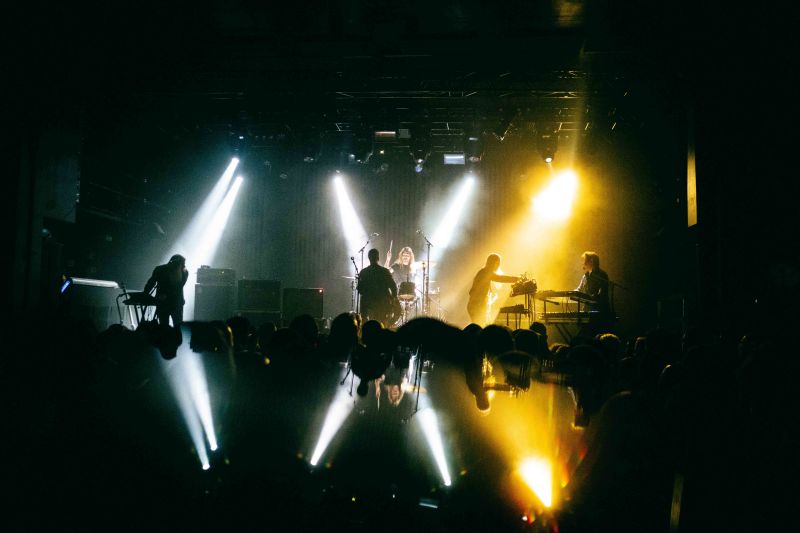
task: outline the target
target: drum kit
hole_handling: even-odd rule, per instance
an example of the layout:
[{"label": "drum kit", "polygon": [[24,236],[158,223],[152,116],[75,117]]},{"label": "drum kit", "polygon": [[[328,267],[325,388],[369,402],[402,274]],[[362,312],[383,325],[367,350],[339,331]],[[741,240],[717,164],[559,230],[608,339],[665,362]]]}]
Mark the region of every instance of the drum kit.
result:
[{"label": "drum kit", "polygon": [[401,304],[402,313],[394,325],[398,328],[412,318],[419,316],[434,316],[443,320],[443,314],[439,302],[440,289],[437,281],[428,279],[426,288],[424,272],[428,272],[430,268],[437,264],[433,261],[418,261],[413,264],[413,271],[417,273],[417,278],[424,280],[421,284],[410,279],[398,283],[398,298]]},{"label": "drum kit", "polygon": [[[393,326],[398,327],[404,324],[411,319],[425,314],[421,306],[426,297],[420,284],[415,281],[409,280],[399,282],[397,294],[400,305],[401,312]],[[436,280],[428,280],[428,291],[427,298],[430,303],[435,305],[436,311],[429,314],[438,318],[443,319],[443,314],[439,302],[440,288]],[[426,271],[431,267],[436,265],[436,261],[418,261],[413,264],[413,271],[419,273]],[[350,280],[355,280],[356,278],[352,276],[342,276],[342,278]]]}]

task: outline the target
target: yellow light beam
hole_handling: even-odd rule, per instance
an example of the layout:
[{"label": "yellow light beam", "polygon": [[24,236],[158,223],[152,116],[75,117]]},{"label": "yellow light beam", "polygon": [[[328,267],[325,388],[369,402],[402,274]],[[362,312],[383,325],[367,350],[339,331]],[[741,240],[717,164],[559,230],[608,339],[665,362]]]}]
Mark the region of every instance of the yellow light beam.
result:
[{"label": "yellow light beam", "polygon": [[571,171],[565,171],[560,174],[535,198],[533,206],[535,213],[547,220],[558,221],[566,220],[570,215],[572,210],[572,206],[577,189],[578,182],[576,174]]},{"label": "yellow light beam", "polygon": [[543,459],[531,457],[524,460],[519,467],[519,471],[524,481],[528,485],[544,506],[549,508],[552,504],[553,496],[553,490],[552,485],[553,481],[552,468],[549,462]]}]

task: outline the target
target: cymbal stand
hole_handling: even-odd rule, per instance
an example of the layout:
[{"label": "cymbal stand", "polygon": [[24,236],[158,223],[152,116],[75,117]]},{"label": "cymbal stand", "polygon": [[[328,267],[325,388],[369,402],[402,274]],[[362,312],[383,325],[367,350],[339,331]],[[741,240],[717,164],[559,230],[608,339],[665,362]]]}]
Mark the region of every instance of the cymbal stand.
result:
[{"label": "cymbal stand", "polygon": [[422,312],[424,316],[427,316],[429,312],[429,286],[430,278],[429,280],[430,268],[430,249],[432,244],[425,234],[420,230],[420,234],[426,242],[426,261],[423,265],[423,291]]},{"label": "cymbal stand", "polygon": [[447,310],[442,307],[440,299],[434,298],[430,298],[431,295],[429,294],[430,301],[429,308],[432,303],[436,310],[434,317],[440,320],[445,320],[445,316],[447,315]]}]

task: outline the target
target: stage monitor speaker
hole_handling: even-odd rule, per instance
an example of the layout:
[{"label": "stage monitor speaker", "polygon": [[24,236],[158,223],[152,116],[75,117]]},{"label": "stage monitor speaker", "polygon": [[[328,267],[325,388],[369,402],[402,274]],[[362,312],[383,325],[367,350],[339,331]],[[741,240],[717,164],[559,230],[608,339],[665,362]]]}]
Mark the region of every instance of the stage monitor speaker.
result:
[{"label": "stage monitor speaker", "polygon": [[265,312],[279,313],[281,309],[281,282],[273,280],[265,280],[243,279],[238,281],[238,309]]},{"label": "stage monitor speaker", "polygon": [[198,283],[195,287],[195,305],[194,320],[203,321],[221,320],[225,321],[233,315],[234,307],[234,285],[224,284],[212,285]]},{"label": "stage monitor speaker", "polygon": [[283,292],[283,320],[285,325],[289,324],[291,320],[300,315],[306,314],[318,319],[322,318],[324,290],[321,288],[286,288]]}]

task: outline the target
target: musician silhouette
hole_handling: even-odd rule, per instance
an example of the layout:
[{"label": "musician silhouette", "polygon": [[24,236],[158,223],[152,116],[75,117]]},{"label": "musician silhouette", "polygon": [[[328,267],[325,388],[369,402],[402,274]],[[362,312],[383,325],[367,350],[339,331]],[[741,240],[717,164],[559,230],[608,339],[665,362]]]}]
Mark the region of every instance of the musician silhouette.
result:
[{"label": "musician silhouette", "polygon": [[361,296],[360,311],[362,316],[378,321],[385,325],[389,325],[391,317],[396,313],[399,306],[397,298],[397,286],[389,270],[379,264],[379,251],[373,248],[367,253],[370,264],[360,272],[357,289]]},{"label": "musician silhouette", "polygon": [[591,311],[596,311],[602,313],[607,313],[610,311],[609,296],[609,278],[607,273],[600,268],[600,261],[599,257],[596,253],[589,251],[585,251],[582,255],[584,273],[577,291],[587,294],[595,300],[589,307]]},{"label": "musician silhouette", "polygon": [[169,325],[169,319],[172,318],[172,324],[175,328],[179,328],[183,321],[183,309],[185,302],[183,292],[183,288],[188,278],[188,272],[185,265],[185,257],[175,253],[170,259],[168,263],[155,267],[144,288],[144,294],[150,294],[155,287],[156,311],[156,318],[161,325]]},{"label": "musician silhouette", "polygon": [[484,267],[480,269],[474,277],[472,286],[469,292],[469,298],[467,306],[467,310],[471,321],[476,324],[483,326],[490,322],[489,312],[489,307],[496,298],[496,293],[492,291],[491,282],[504,283],[514,283],[520,280],[520,277],[503,275],[497,273],[501,263],[501,257],[497,254],[493,253],[488,255]]},{"label": "musician silhouette", "polygon": [[611,310],[609,294],[609,287],[610,283],[608,274],[600,268],[600,260],[597,254],[591,251],[587,251],[582,254],[584,274],[577,290],[590,296],[594,301],[587,306],[590,313],[589,321],[581,327],[578,336],[590,338],[603,333],[611,332],[615,318]]}]

